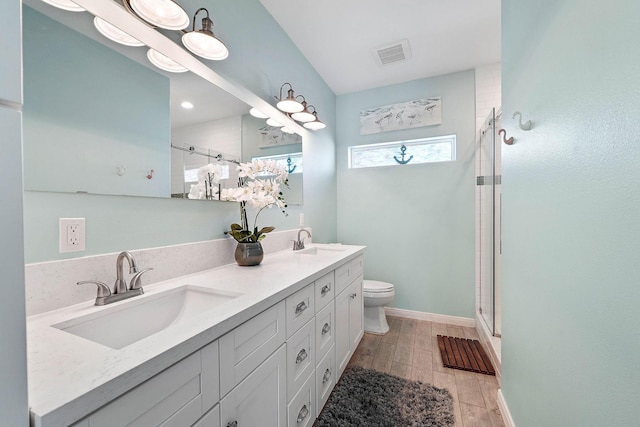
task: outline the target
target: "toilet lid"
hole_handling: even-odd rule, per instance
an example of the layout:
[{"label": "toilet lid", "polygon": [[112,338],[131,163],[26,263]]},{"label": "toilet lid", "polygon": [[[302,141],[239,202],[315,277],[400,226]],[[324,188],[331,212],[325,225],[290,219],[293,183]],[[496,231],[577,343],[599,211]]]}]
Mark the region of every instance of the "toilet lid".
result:
[{"label": "toilet lid", "polygon": [[386,282],[371,280],[363,280],[363,291],[371,293],[382,292],[386,292],[390,291],[394,289],[394,285]]}]

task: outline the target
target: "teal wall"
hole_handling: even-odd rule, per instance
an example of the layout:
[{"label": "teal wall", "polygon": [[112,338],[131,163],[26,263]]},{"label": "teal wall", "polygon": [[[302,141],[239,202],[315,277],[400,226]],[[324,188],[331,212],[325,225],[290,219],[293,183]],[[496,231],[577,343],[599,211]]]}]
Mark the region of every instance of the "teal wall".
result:
[{"label": "teal wall", "polygon": [[[25,188],[31,190],[85,192],[104,194],[146,195],[167,197],[170,193],[170,148],[171,137],[170,122],[170,90],[168,78],[128,58],[34,10],[25,6],[23,16],[24,37],[23,41],[24,115],[24,160]],[[126,165],[126,173],[120,177],[116,172],[119,165]],[[146,179],[146,175],[151,168],[155,171],[153,180]]]},{"label": "teal wall", "polygon": [[[508,135],[516,137],[514,146],[503,146],[503,280],[502,391],[517,427],[614,426],[638,426],[640,422],[640,309],[639,213],[640,209],[640,140],[638,123],[640,107],[640,48],[638,44],[638,20],[640,5],[637,1],[549,0],[538,1],[502,0],[503,108]],[[509,119],[516,109],[533,122],[532,131],[523,132]]]},{"label": "teal wall", "polygon": [[[349,244],[361,244],[369,246],[365,255],[365,278],[387,281],[394,284],[396,294],[393,306],[404,309],[455,316],[474,317],[475,234],[474,230],[475,176],[474,150],[475,94],[474,74],[471,70],[338,96],[337,100],[338,180],[338,241]],[[348,146],[443,135],[457,135],[457,158],[455,162],[357,169],[348,170],[347,159]],[[363,109],[407,101],[430,96],[442,96],[442,125],[363,135],[359,135],[359,112]]]},{"label": "teal wall", "polygon": [[[191,242],[220,237],[230,223],[239,221],[237,206],[229,203],[212,203],[148,198],[25,192],[25,262],[36,262],[163,245]],[[307,225],[314,227],[314,241],[333,242],[336,238],[335,145],[335,96],[279,26],[257,0],[229,1],[206,0],[180,2],[186,10],[194,11],[199,7],[208,7],[215,24],[214,31],[228,46],[231,52],[229,58],[222,62],[207,61],[211,68],[253,91],[270,103],[284,81],[292,82],[298,93],[302,93],[316,105],[328,128],[313,133],[302,142],[305,158],[314,160],[305,164],[304,193],[305,199],[304,212]],[[86,252],[58,254],[58,217],[85,217],[87,226]],[[261,215],[261,225],[274,225],[280,229],[295,228],[299,225],[297,212],[284,217],[277,210],[273,209]]]}]

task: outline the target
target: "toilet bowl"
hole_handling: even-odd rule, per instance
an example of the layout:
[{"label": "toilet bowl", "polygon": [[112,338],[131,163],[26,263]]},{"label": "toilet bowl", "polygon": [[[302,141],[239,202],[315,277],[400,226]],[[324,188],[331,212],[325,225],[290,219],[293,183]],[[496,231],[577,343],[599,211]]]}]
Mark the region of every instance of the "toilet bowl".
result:
[{"label": "toilet bowl", "polygon": [[385,334],[390,330],[385,315],[384,306],[392,302],[394,297],[394,285],[386,282],[371,280],[363,280],[364,328],[365,332],[377,334]]}]

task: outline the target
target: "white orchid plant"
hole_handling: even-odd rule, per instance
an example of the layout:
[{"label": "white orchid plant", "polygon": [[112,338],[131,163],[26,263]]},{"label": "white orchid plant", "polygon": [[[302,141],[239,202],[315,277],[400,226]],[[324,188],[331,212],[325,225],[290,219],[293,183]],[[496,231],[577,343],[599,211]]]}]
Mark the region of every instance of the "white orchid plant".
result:
[{"label": "white orchid plant", "polygon": [[219,164],[211,164],[211,163],[199,168],[198,173],[198,184],[192,184],[188,196],[189,199],[200,199],[215,200],[219,199],[220,190],[219,183],[223,176],[224,172],[223,167]]},{"label": "white orchid plant", "polygon": [[[277,206],[286,215],[285,209],[287,206],[284,200],[281,186],[288,187],[288,172],[286,168],[278,165],[275,161],[254,160],[253,162],[241,163],[236,167],[239,173],[239,188],[225,188],[221,190],[220,199],[239,202],[241,214],[240,224],[234,223],[226,233],[230,235],[237,241],[243,243],[257,243],[266,237],[266,233],[273,231],[275,227],[269,226],[258,229],[257,224],[258,215],[265,209]],[[252,229],[249,226],[246,209],[247,205],[257,211],[255,217]]]}]

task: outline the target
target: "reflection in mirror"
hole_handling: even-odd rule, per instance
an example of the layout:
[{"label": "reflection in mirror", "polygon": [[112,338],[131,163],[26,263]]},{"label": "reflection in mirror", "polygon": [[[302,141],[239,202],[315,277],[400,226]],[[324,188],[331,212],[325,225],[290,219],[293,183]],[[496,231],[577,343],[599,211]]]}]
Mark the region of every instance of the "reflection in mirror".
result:
[{"label": "reflection in mirror", "polygon": [[[127,47],[114,43],[100,35],[93,25],[93,16],[88,13],[70,13],[49,6],[38,0],[25,0],[23,7],[24,55],[24,128],[25,190],[163,197],[188,192],[190,186],[185,178],[196,166],[220,159],[250,161],[256,150],[269,156],[271,148],[258,148],[259,128],[264,126],[264,120],[258,120],[259,124],[247,121],[250,106],[191,72],[176,74],[160,71],[148,62],[145,47]],[[236,185],[235,167],[230,167],[230,175],[222,185]],[[188,110],[180,105],[188,100],[194,107]]]}]

